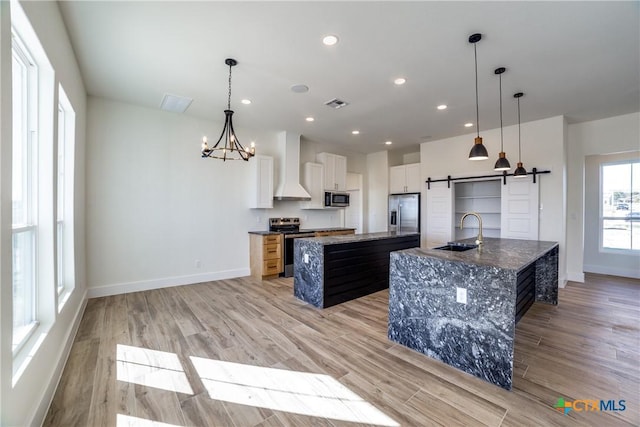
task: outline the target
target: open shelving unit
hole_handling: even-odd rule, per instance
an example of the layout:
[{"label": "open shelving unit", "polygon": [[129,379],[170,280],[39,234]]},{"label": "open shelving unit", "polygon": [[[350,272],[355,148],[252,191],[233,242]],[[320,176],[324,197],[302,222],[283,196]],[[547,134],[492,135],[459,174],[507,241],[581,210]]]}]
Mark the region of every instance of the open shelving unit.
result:
[{"label": "open shelving unit", "polygon": [[478,233],[478,223],[476,217],[468,217],[465,220],[464,229],[460,230],[459,226],[462,216],[468,212],[476,212],[481,215],[483,222],[483,233],[484,237],[500,237],[501,231],[500,227],[501,223],[501,180],[498,178],[487,180],[477,181],[455,182],[454,187],[455,202],[454,203],[454,216],[455,240],[476,237]]}]

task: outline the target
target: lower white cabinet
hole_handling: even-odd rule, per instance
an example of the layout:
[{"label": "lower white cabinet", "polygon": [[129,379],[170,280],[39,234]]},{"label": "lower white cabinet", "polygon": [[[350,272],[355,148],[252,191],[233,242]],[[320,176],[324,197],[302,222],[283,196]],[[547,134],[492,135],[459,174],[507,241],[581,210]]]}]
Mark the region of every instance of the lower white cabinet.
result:
[{"label": "lower white cabinet", "polygon": [[273,208],[274,186],[274,161],[272,157],[261,155],[257,155],[249,160],[250,166],[250,180],[252,188],[250,192],[250,208]]}]

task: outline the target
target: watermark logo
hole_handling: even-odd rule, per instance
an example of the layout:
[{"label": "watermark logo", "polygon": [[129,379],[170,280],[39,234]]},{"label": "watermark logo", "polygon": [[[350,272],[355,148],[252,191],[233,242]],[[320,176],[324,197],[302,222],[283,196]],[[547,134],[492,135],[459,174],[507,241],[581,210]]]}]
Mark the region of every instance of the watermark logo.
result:
[{"label": "watermark logo", "polygon": [[566,400],[562,397],[560,397],[553,407],[557,410],[564,413],[566,415],[572,410],[579,412],[619,411],[624,411],[626,408],[626,400],[612,400],[614,399],[604,400],[583,399],[571,401]]},{"label": "watermark logo", "polygon": [[565,401],[563,397],[560,397],[554,406],[558,411],[564,412],[565,415],[569,413],[570,410],[571,412],[572,406],[572,402]]}]

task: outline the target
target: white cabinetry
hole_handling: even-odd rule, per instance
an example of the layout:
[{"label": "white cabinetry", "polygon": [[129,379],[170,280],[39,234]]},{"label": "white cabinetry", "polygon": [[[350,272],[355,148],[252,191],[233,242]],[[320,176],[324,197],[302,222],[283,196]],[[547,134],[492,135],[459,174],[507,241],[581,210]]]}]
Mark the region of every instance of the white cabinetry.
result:
[{"label": "white cabinetry", "polygon": [[420,163],[416,163],[412,164],[391,167],[389,170],[390,192],[391,194],[412,193],[421,192],[420,177]]},{"label": "white cabinetry", "polygon": [[459,182],[452,182],[449,189],[446,182],[431,183],[431,189],[427,189],[426,224],[427,242],[431,247],[448,241],[478,237],[478,220],[472,216],[466,217],[463,230],[459,228],[461,217],[467,212],[477,212],[482,217],[484,237],[491,237],[538,240],[538,219],[539,187],[529,179],[515,179],[509,176],[505,186],[502,178]]},{"label": "white cabinetry", "polygon": [[303,165],[302,185],[311,196],[311,201],[300,203],[300,209],[324,209],[324,168],[322,164],[308,162]]},{"label": "white cabinetry", "polygon": [[274,187],[274,163],[272,157],[260,155],[256,155],[253,159],[249,159],[252,191],[250,191],[250,208],[273,208]]},{"label": "white cabinetry", "polygon": [[465,213],[472,212],[476,212],[482,217],[484,237],[501,237],[500,226],[501,228],[501,191],[502,179],[495,179],[494,180],[463,182],[454,183],[455,200],[454,204],[455,208],[454,226],[455,228],[455,240],[474,237],[478,236],[478,222],[476,218],[472,216],[466,217],[463,230],[459,230],[460,220]]},{"label": "white cabinetry", "polygon": [[316,161],[324,166],[324,189],[330,191],[346,191],[347,157],[329,153],[318,153],[316,157]]}]

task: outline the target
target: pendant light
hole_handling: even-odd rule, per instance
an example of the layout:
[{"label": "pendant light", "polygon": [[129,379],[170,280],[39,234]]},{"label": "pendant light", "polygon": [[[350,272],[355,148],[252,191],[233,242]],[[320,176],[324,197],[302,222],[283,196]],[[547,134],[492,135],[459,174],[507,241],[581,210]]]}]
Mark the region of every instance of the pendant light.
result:
[{"label": "pendant light", "polygon": [[501,147],[498,160],[495,162],[494,170],[499,171],[505,171],[511,168],[510,164],[506,157],[504,150],[503,141],[503,125],[502,102],[502,88],[501,79],[502,75],[507,69],[503,67],[499,67],[493,72],[499,76],[499,95],[500,99],[499,103],[500,117],[500,135]]},{"label": "pendant light", "polygon": [[246,148],[241,145],[235,134],[232,121],[233,112],[230,107],[231,89],[231,70],[233,66],[237,65],[237,61],[231,58],[227,58],[224,63],[229,66],[228,91],[228,108],[224,110],[225,116],[225,123],[221,134],[215,145],[210,149],[208,145],[207,136],[203,137],[201,148],[201,156],[204,158],[212,158],[225,160],[242,160],[247,161],[255,155],[255,145],[252,141],[250,148]]},{"label": "pendant light", "polygon": [[514,172],[514,178],[523,178],[527,176],[527,172],[523,165],[521,161],[521,130],[520,107],[520,98],[525,95],[521,92],[514,94],[514,96],[517,100],[518,122],[518,141],[519,155],[518,160],[517,167]]},{"label": "pendant light", "polygon": [[488,159],[488,152],[482,142],[482,139],[479,134],[479,114],[478,91],[477,55],[476,43],[480,41],[483,36],[479,33],[469,35],[468,43],[473,43],[474,47],[475,78],[475,89],[476,111],[476,123],[477,135],[474,141],[474,144],[469,155],[469,160],[483,160]]}]

